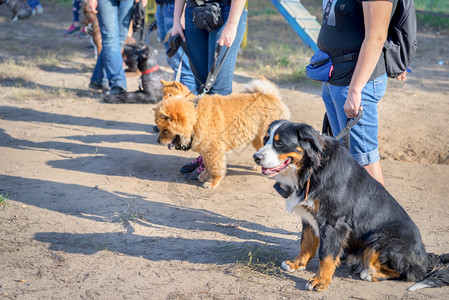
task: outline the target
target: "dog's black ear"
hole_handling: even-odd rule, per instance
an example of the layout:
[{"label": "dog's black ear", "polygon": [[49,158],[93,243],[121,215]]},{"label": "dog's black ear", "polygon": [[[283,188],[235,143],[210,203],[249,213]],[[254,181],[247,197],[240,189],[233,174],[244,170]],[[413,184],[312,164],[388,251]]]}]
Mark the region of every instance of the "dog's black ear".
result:
[{"label": "dog's black ear", "polygon": [[298,139],[299,144],[306,154],[312,162],[316,166],[320,165],[321,159],[321,154],[324,148],[324,142],[319,132],[310,126],[305,124],[299,124],[296,128],[296,132]]}]

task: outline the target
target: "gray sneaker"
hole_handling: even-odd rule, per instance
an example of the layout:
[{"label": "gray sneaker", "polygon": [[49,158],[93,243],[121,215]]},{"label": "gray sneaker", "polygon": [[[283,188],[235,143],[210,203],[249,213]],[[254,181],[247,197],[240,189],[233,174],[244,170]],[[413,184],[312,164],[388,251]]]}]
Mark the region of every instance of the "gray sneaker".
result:
[{"label": "gray sneaker", "polygon": [[190,174],[186,174],[185,177],[186,181],[193,182],[198,182],[199,180],[199,175],[205,170],[205,166],[203,162],[201,162],[201,164]]}]

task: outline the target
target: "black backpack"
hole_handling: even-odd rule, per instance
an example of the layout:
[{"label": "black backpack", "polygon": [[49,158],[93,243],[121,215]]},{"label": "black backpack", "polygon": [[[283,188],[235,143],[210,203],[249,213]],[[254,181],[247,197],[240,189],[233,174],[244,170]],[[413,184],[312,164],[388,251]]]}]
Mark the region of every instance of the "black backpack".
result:
[{"label": "black backpack", "polygon": [[417,24],[414,0],[398,0],[396,8],[394,8],[394,12],[389,26],[387,39],[383,50],[385,58],[387,75],[391,78],[395,78],[404,72],[408,67],[416,52],[418,46],[417,37]]}]

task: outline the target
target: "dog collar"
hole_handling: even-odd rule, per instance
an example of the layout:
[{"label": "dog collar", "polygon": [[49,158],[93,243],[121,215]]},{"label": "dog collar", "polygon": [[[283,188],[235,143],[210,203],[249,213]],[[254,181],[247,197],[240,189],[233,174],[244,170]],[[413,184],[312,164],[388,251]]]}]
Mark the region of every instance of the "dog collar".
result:
[{"label": "dog collar", "polygon": [[159,69],[159,65],[157,65],[153,67],[152,68],[145,71],[141,73],[142,75],[151,73],[158,70]]},{"label": "dog collar", "polygon": [[[273,186],[273,187],[283,198],[287,199],[294,191],[294,189],[286,185],[276,182]],[[300,194],[304,194],[304,200],[302,201],[306,201],[307,200],[310,187],[310,184],[311,176],[310,176],[307,182],[305,190]],[[311,173],[312,172],[310,168],[309,173]]]},{"label": "dog collar", "polygon": [[179,146],[179,145],[174,148],[177,150],[181,150],[186,151],[190,150],[192,145],[193,135],[192,135],[190,143],[186,146]]}]

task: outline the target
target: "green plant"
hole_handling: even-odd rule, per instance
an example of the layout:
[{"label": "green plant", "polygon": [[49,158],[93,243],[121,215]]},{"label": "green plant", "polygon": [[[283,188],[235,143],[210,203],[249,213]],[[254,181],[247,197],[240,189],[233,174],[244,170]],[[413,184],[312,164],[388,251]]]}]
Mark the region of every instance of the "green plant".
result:
[{"label": "green plant", "polygon": [[5,195],[1,194],[0,195],[0,206],[2,209],[3,211],[7,205],[9,200],[8,200],[7,196],[8,194]]},{"label": "green plant", "polygon": [[245,274],[249,275],[254,274],[262,274],[268,276],[272,276],[278,278],[284,279],[286,278],[279,266],[281,265],[282,259],[284,254],[277,251],[269,248],[267,244],[259,245],[244,245],[244,246],[237,255],[237,260],[235,263],[238,269]]}]

